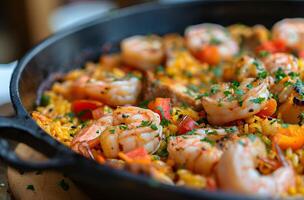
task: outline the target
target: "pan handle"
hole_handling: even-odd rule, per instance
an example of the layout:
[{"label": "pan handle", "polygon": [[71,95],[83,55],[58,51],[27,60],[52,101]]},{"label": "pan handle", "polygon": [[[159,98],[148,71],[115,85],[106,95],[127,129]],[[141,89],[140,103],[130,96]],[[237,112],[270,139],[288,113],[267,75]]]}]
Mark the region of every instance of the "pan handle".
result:
[{"label": "pan handle", "polygon": [[[42,129],[37,126],[36,128],[32,128],[29,123],[24,120],[17,118],[10,118],[0,117],[0,157],[4,162],[10,166],[19,170],[26,171],[30,171],[50,169],[62,169],[75,164],[77,156],[73,153],[69,151],[65,147],[54,140],[50,140],[49,136],[42,131]],[[42,153],[50,157],[47,161],[30,161],[21,159],[15,152],[11,144],[7,139],[9,139],[27,144]],[[50,144],[51,141],[55,144]]]}]

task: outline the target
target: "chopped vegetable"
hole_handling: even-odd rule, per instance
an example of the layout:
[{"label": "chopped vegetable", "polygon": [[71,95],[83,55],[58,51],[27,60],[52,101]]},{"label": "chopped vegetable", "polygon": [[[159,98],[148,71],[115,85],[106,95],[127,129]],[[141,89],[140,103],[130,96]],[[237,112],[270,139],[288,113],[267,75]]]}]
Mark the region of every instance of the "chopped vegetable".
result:
[{"label": "chopped vegetable", "polygon": [[33,185],[31,184],[29,185],[27,185],[26,189],[29,190],[35,191],[35,189]]},{"label": "chopped vegetable", "polygon": [[41,96],[40,102],[40,106],[44,106],[44,107],[49,105],[50,103],[50,96],[49,96],[45,94]]},{"label": "chopped vegetable", "polygon": [[57,184],[65,191],[68,191],[70,187],[68,183],[63,179]]},{"label": "chopped vegetable", "polygon": [[197,124],[191,117],[187,116],[186,115],[178,125],[178,133],[181,134],[185,134],[190,131],[196,128],[197,128]]},{"label": "chopped vegetable", "polygon": [[156,98],[156,99],[148,104],[148,108],[155,112],[159,114],[161,119],[163,119],[170,120],[171,118],[171,113],[170,115],[171,109],[171,105],[170,100],[171,102],[170,98]]},{"label": "chopped vegetable", "polygon": [[72,104],[72,110],[76,115],[77,116],[82,120],[86,120],[91,119],[93,118],[92,111],[102,106],[103,105],[101,102],[90,100],[75,100]]},{"label": "chopped vegetable", "polygon": [[203,48],[197,55],[198,59],[211,65],[217,65],[220,61],[220,53],[219,55],[218,47],[214,45],[210,45],[203,47]]},{"label": "chopped vegetable", "polygon": [[287,52],[288,49],[287,48],[285,41],[279,39],[275,39],[275,40],[266,41],[256,48],[256,50],[259,54],[262,51],[266,51],[270,53],[285,52]]},{"label": "chopped vegetable", "polygon": [[268,100],[265,106],[260,112],[256,114],[257,116],[265,118],[273,115],[276,111],[277,107],[277,103],[275,99],[272,98]]},{"label": "chopped vegetable", "polygon": [[283,126],[279,127],[277,132],[273,139],[274,142],[278,144],[280,148],[286,150],[284,149],[290,148],[294,150],[296,150],[304,146],[304,126],[292,125],[291,124],[286,127],[287,126]]}]

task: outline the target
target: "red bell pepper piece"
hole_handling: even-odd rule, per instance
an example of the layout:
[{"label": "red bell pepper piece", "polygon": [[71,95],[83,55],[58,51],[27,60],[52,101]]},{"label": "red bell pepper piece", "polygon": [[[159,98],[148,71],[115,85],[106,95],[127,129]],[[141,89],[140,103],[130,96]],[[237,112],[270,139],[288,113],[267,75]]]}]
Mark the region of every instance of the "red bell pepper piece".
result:
[{"label": "red bell pepper piece", "polygon": [[266,41],[256,48],[257,53],[258,52],[262,51],[266,51],[270,53],[287,52],[288,50],[288,49],[284,40],[279,39],[275,39],[275,40]]},{"label": "red bell pepper piece", "polygon": [[97,108],[102,106],[103,104],[101,102],[90,100],[75,100],[72,104],[72,110],[81,120],[85,120],[92,119],[92,110],[93,110]]},{"label": "red bell pepper piece", "polygon": [[169,98],[156,98],[156,99],[148,104],[148,108],[157,113],[160,115],[161,119],[165,118],[166,120],[170,120],[171,118],[171,113],[170,115],[171,107],[171,102],[170,104],[171,99]]},{"label": "red bell pepper piece", "polygon": [[178,125],[178,133],[180,134],[184,134],[196,128],[197,128],[197,124],[191,117],[187,116],[185,116]]}]

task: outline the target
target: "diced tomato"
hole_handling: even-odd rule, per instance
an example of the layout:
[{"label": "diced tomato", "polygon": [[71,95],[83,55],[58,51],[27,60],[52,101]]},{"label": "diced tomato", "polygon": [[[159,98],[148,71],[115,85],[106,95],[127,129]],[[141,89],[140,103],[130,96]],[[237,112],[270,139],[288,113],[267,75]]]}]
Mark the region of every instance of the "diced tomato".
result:
[{"label": "diced tomato", "polygon": [[96,109],[97,108],[102,106],[103,104],[101,102],[90,100],[75,100],[72,104],[72,111],[82,120],[92,119],[92,110]]},{"label": "diced tomato", "polygon": [[171,113],[170,115],[171,109],[171,102],[170,104],[171,99],[169,98],[157,98],[153,101],[152,101],[148,104],[148,108],[157,113],[160,115],[161,119],[166,118],[164,119],[170,120],[171,118]]},{"label": "diced tomato", "polygon": [[284,40],[276,39],[274,40],[266,41],[256,48],[257,53],[258,52],[262,51],[266,51],[270,53],[287,52],[288,50],[288,49]]},{"label": "diced tomato", "polygon": [[140,147],[138,148],[133,150],[125,154],[125,155],[131,159],[146,159],[150,156],[149,155],[145,148],[144,147]]},{"label": "diced tomato", "polygon": [[256,115],[260,117],[265,118],[271,116],[275,113],[277,108],[277,104],[276,100],[272,98],[273,99],[268,100],[268,101],[263,109],[258,113]]},{"label": "diced tomato", "polygon": [[197,56],[200,61],[205,62],[211,65],[215,65],[219,63],[220,61],[220,55],[218,49],[218,47],[214,45],[207,45],[209,46],[204,46],[202,50],[199,52],[198,52]]},{"label": "diced tomato", "polygon": [[184,134],[196,128],[197,127],[197,123],[190,117],[189,116],[185,116],[182,120],[178,125],[178,133],[180,134]]},{"label": "diced tomato", "polygon": [[298,57],[304,59],[304,50],[300,51],[298,53]]},{"label": "diced tomato", "polygon": [[103,115],[104,117],[104,107],[99,107],[97,108],[92,111],[92,115],[93,119],[97,120],[98,119],[102,117]]}]

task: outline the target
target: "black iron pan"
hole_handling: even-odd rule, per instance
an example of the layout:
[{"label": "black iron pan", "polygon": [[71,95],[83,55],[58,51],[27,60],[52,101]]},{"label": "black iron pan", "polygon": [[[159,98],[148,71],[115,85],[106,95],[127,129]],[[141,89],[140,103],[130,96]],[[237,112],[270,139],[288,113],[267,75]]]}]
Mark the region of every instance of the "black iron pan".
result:
[{"label": "black iron pan", "polygon": [[[52,138],[40,128],[30,117],[30,113],[34,108],[40,86],[51,74],[68,71],[82,66],[87,60],[95,60],[109,48],[103,48],[111,46],[110,51],[117,51],[119,42],[123,38],[136,34],[144,34],[153,33],[162,34],[170,32],[176,32],[183,33],[184,28],[189,25],[205,22],[211,22],[226,25],[237,23],[243,23],[248,25],[263,24],[269,27],[278,20],[288,17],[304,17],[304,2],[296,1],[289,2],[283,1],[200,1],[196,2],[161,4],[157,3],[142,5],[112,12],[80,26],[63,31],[50,37],[35,47],[19,61],[11,79],[10,92],[12,102],[16,111],[16,116],[12,118],[0,118],[0,158],[12,167],[26,171],[46,169],[53,169],[65,172],[94,199],[115,199],[119,198],[128,199],[230,199],[258,199],[254,197],[247,197],[221,192],[213,192],[193,190],[161,184],[143,176],[137,176],[124,171],[115,170],[108,167],[99,165],[94,162],[74,153],[69,149]],[[26,161],[18,158],[5,139],[11,139],[28,144],[49,157],[48,161],[42,162]]]}]

